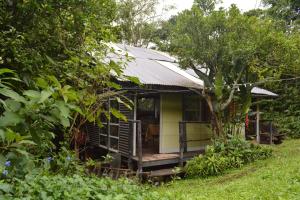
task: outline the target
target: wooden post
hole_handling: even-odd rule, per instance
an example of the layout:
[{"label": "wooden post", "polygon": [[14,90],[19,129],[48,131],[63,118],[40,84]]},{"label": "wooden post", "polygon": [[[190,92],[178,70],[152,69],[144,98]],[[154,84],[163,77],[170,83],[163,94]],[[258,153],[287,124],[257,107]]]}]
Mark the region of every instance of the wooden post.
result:
[{"label": "wooden post", "polygon": [[141,122],[139,119],[137,122],[137,133],[138,139],[137,137],[138,142],[137,147],[138,145],[138,172],[139,174],[142,173],[142,139],[141,126]]},{"label": "wooden post", "polygon": [[259,105],[257,104],[256,119],[256,138],[258,145],[260,142],[260,123],[259,125],[260,121],[260,116]]},{"label": "wooden post", "polygon": [[180,167],[183,167],[183,161],[184,145],[184,122],[179,122],[179,146],[180,156],[179,160],[180,159],[179,161]]},{"label": "wooden post", "polygon": [[[137,123],[135,122],[131,125],[133,125],[133,146],[130,148],[133,148],[132,153],[133,151],[133,156],[136,156],[136,141],[137,143],[136,137],[137,139],[136,135],[137,137],[136,131],[137,133]],[[137,94],[135,94],[134,97],[134,108],[133,106],[134,113],[133,120],[136,121],[137,119]]]},{"label": "wooden post", "polygon": [[270,121],[270,143],[272,146],[273,142],[273,126],[272,128],[273,124],[272,126],[272,121]]},{"label": "wooden post", "polygon": [[[107,149],[109,153],[110,147],[111,146],[110,143],[111,143],[110,140],[110,118],[108,118],[107,121],[107,128],[106,126],[107,130]],[[109,116],[111,116],[110,109],[111,111],[110,97],[108,100],[108,110]]]},{"label": "wooden post", "polygon": [[186,127],[187,123],[183,123],[183,138],[184,152],[185,154],[187,151],[187,136]]}]

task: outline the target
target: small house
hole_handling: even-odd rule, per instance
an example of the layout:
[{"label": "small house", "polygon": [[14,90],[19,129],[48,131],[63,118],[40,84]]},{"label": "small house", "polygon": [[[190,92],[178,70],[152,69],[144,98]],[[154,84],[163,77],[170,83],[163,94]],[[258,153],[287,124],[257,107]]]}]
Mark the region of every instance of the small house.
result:
[{"label": "small house", "polygon": [[[127,122],[113,117],[109,120],[103,120],[104,126],[101,128],[93,124],[87,124],[87,130],[91,145],[98,147],[108,152],[114,152],[121,156],[123,163],[127,163],[130,168],[137,168],[141,171],[152,167],[174,165],[181,164],[196,155],[203,152],[206,146],[211,143],[212,133],[210,125],[210,113],[206,101],[201,98],[201,89],[203,89],[203,81],[195,77],[192,72],[181,69],[173,58],[161,52],[148,49],[134,47],[118,44],[113,47],[118,51],[125,53],[133,58],[127,65],[124,74],[130,76],[137,77],[142,84],[141,86],[128,82],[120,82],[123,88],[126,92],[126,97],[130,99],[134,104],[131,109],[113,99],[108,100],[108,108],[118,109],[121,113],[127,117]],[[268,91],[256,88],[253,92],[259,95],[276,95]]]}]

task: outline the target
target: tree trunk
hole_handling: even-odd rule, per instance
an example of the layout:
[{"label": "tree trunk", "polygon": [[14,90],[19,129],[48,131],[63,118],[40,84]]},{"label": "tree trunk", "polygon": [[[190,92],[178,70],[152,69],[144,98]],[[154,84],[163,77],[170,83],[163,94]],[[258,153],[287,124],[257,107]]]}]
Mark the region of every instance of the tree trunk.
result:
[{"label": "tree trunk", "polygon": [[215,139],[219,138],[226,139],[226,138],[224,135],[223,127],[222,116],[222,111],[218,110],[215,105],[217,105],[217,104],[210,95],[204,95],[206,101],[208,105],[209,109],[211,113],[211,123],[212,127],[213,135]]}]

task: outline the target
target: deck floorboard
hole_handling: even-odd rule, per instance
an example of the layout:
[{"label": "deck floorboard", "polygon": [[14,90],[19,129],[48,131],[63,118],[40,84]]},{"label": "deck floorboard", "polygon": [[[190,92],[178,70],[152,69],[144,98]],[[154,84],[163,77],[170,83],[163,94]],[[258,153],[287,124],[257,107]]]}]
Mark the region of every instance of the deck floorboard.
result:
[{"label": "deck floorboard", "polygon": [[[162,153],[160,154],[143,154],[142,160],[144,164],[144,162],[152,162],[157,161],[170,160],[179,159],[179,153]],[[203,150],[201,151],[193,151],[184,153],[184,158],[186,159],[191,158],[200,154],[203,154],[204,151]],[[137,155],[132,158],[137,161],[138,159]]]}]

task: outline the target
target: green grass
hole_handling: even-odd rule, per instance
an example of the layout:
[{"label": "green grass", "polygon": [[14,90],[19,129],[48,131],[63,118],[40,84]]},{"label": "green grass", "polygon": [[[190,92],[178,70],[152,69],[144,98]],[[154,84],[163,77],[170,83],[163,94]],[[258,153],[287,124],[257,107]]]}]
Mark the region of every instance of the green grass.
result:
[{"label": "green grass", "polygon": [[195,178],[195,179],[176,180],[169,184],[154,189],[163,196],[167,195],[172,199],[210,199],[217,200],[224,199],[228,200],[247,199],[261,199],[265,200],[270,199],[274,200],[279,199],[300,199],[300,140],[286,140],[284,143],[278,146],[274,146],[274,156],[266,160],[256,162],[240,169],[231,171],[224,175],[223,176],[213,177],[206,179]]}]

